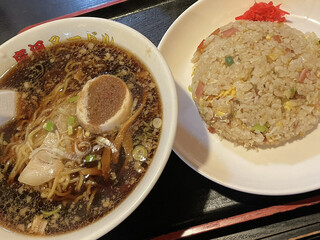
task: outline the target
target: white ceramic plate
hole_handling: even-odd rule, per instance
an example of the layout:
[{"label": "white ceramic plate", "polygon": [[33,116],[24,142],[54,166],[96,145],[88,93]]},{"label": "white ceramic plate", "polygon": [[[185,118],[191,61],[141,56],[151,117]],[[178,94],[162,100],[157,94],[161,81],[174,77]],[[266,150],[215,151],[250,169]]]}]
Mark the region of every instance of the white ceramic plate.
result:
[{"label": "white ceramic plate", "polygon": [[[182,14],[171,26],[159,44],[159,48],[171,68],[177,86],[179,107],[177,132],[174,146],[174,150],[188,165],[201,174],[211,180],[227,187],[249,193],[268,195],[281,195],[296,194],[315,190],[320,188],[320,149],[317,145],[320,139],[320,127],[302,139],[276,148],[260,150],[247,150],[241,146],[237,147],[225,140],[221,140],[216,134],[210,134],[205,127],[199,116],[188,89],[191,82],[192,65],[190,61],[194,52],[202,39],[206,38],[212,31],[234,20],[235,17],[241,15],[253,5],[254,0],[199,0]],[[280,8],[291,13],[287,18],[290,25],[305,32],[313,31],[320,37],[320,16],[317,11],[320,7],[320,1],[314,0],[282,0],[281,2],[276,0],[275,5],[282,4]]]}]

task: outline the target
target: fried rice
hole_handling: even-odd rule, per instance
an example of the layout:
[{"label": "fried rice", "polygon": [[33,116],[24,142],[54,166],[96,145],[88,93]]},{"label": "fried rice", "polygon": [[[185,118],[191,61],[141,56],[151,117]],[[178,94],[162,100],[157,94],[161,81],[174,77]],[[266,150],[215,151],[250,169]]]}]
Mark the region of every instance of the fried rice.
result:
[{"label": "fried rice", "polygon": [[304,33],[283,23],[249,21],[245,20],[240,20],[228,24],[216,30],[199,45],[192,59],[194,66],[191,87],[192,95],[201,116],[209,130],[230,141],[248,148],[254,147],[273,146],[304,136],[317,126],[320,114],[320,49],[319,40],[315,33]]}]

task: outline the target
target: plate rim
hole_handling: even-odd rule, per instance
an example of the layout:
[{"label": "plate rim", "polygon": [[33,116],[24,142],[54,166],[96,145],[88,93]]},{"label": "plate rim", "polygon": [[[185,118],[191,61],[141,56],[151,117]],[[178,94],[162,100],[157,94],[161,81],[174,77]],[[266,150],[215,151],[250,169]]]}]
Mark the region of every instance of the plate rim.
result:
[{"label": "plate rim", "polygon": [[[190,167],[195,171],[204,177],[211,181],[221,185],[228,188],[238,191],[246,193],[262,195],[271,196],[276,196],[293,195],[305,193],[317,190],[320,188],[320,184],[309,185],[302,188],[286,189],[275,189],[271,190],[261,189],[253,189],[246,186],[242,186],[242,187],[238,185],[230,184],[215,177],[210,175],[209,173],[202,169],[198,168],[198,164],[186,158],[184,154],[181,151],[181,144],[177,147],[176,139],[173,146],[173,150],[178,157],[182,160]],[[195,8],[200,8],[202,4],[206,5],[210,0],[198,0],[191,5],[183,12],[178,17],[170,26],[164,35],[159,43],[158,48],[163,55],[163,49],[165,44],[167,44],[166,40],[171,33],[183,22],[183,19],[188,17],[188,16],[192,11],[196,11]],[[180,85],[179,84],[175,79],[176,84]],[[290,2],[289,0],[285,3]]]}]

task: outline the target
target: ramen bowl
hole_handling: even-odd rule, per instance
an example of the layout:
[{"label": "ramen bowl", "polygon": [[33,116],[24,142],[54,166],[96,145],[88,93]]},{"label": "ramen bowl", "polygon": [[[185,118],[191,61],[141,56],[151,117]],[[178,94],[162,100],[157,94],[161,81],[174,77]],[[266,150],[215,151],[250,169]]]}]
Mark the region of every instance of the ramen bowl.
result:
[{"label": "ramen bowl", "polygon": [[149,193],[161,174],[165,166],[171,152],[176,129],[177,119],[177,97],[174,82],[170,70],[165,61],[155,46],[144,36],[128,26],[109,20],[96,18],[81,17],[59,20],[43,24],[23,32],[9,40],[0,46],[0,72],[2,76],[5,73],[13,66],[35,52],[61,42],[67,42],[71,40],[98,40],[103,42],[112,43],[131,53],[144,64],[151,74],[157,85],[162,104],[162,128],[158,147],[152,161],[143,177],[131,193],[117,206],[110,212],[104,216],[85,226],[65,233],[60,233],[55,235],[41,236],[28,235],[0,227],[0,239],[56,239],[96,239],[102,236],[111,230],[119,224],[133,212]]}]

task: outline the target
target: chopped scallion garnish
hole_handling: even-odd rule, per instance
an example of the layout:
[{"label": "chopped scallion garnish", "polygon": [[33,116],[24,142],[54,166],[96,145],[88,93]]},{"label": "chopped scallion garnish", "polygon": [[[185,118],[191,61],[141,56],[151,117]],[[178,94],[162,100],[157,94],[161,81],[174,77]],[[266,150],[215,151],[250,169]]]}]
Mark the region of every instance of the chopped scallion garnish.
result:
[{"label": "chopped scallion garnish", "polygon": [[62,208],[61,204],[59,204],[54,210],[50,211],[45,211],[41,210],[41,213],[45,216],[43,217],[48,217],[55,214],[56,213]]},{"label": "chopped scallion garnish", "polygon": [[227,56],[225,59],[225,63],[229,66],[230,66],[235,63],[234,62],[234,61],[232,57],[231,56]]},{"label": "chopped scallion garnish", "polygon": [[73,128],[75,124],[75,118],[73,116],[69,116],[68,119],[68,125],[72,126]]},{"label": "chopped scallion garnish", "polygon": [[89,154],[91,155],[87,155],[85,159],[85,162],[91,162],[95,160],[95,155]]},{"label": "chopped scallion garnish", "polygon": [[68,125],[67,130],[68,135],[72,135],[73,133],[73,127],[70,125]]},{"label": "chopped scallion garnish", "polygon": [[77,101],[79,97],[80,96],[73,96],[75,97],[71,97],[69,101],[71,102],[69,103],[72,103],[77,102]]},{"label": "chopped scallion garnish", "polygon": [[67,129],[68,135],[72,135],[73,133],[73,127],[75,127],[75,118],[73,116],[69,116],[67,122]]},{"label": "chopped scallion garnish", "polygon": [[48,121],[44,124],[43,128],[48,131],[50,132],[53,131],[54,127],[55,126],[53,122],[49,121]]},{"label": "chopped scallion garnish", "polygon": [[263,132],[268,128],[266,126],[258,124],[257,124],[253,126],[253,130],[261,132]]}]

